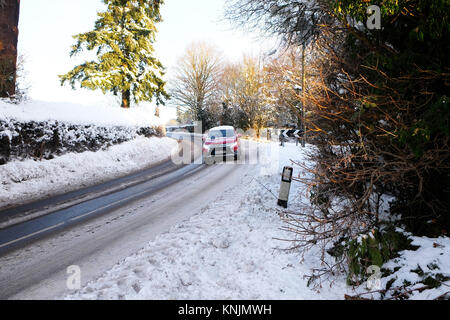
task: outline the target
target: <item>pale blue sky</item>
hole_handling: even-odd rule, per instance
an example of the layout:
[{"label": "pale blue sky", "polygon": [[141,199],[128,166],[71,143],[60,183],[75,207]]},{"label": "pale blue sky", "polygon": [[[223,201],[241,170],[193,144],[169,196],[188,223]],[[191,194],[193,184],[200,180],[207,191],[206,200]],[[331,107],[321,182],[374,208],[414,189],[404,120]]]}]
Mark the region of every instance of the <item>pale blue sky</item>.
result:
[{"label": "pale blue sky", "polygon": [[[34,99],[48,101],[56,101],[89,104],[112,104],[111,98],[104,97],[100,91],[92,92],[88,90],[80,89],[74,91],[67,87],[61,87],[57,75],[65,73],[90,55],[82,55],[77,58],[69,58],[70,46],[74,44],[73,35],[92,29],[97,18],[96,13],[103,10],[104,6],[102,0],[22,0],[19,27],[19,53],[24,54],[26,61],[25,65],[31,87],[30,96]],[[272,48],[274,42],[262,41],[254,34],[250,35],[238,30],[233,30],[230,25],[222,20],[223,7],[226,0],[166,0],[162,9],[163,23],[159,24],[159,32],[157,36],[156,51],[159,58],[167,69],[167,77],[170,77],[171,69],[182,54],[189,43],[200,40],[211,40],[223,51],[225,56],[232,60],[237,59],[244,53],[258,53]]]}]

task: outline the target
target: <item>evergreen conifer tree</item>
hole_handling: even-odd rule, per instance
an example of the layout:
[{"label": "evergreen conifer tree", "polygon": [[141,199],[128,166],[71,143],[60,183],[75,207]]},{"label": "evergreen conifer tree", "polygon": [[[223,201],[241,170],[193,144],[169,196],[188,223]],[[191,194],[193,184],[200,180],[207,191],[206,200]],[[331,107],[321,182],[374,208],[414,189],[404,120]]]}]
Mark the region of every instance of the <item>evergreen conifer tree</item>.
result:
[{"label": "evergreen conifer tree", "polygon": [[70,55],[75,55],[84,49],[97,51],[97,61],[88,61],[76,67],[65,75],[60,75],[61,86],[68,82],[75,89],[75,84],[79,82],[81,87],[93,90],[100,89],[105,93],[109,91],[116,95],[120,94],[122,99],[121,107],[129,108],[131,102],[150,101],[155,97],[157,105],[164,104],[164,100],[169,98],[164,87],[166,83],[162,80],[163,72],[163,67],[160,61],[155,57],[153,45],[157,31],[155,24],[161,21],[160,10],[163,0],[103,0],[107,7],[105,12],[98,13],[99,18],[96,22],[94,30],[74,36],[77,42],[72,48]]}]

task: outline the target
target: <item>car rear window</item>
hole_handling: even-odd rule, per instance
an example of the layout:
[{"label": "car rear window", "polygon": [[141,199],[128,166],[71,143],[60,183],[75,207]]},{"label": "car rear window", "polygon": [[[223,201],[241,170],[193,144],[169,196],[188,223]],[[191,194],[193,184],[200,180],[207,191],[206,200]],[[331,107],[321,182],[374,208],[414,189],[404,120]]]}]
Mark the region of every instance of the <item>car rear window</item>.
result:
[{"label": "car rear window", "polygon": [[217,138],[230,137],[234,137],[235,135],[234,130],[213,130],[208,133],[208,137],[213,139]]}]

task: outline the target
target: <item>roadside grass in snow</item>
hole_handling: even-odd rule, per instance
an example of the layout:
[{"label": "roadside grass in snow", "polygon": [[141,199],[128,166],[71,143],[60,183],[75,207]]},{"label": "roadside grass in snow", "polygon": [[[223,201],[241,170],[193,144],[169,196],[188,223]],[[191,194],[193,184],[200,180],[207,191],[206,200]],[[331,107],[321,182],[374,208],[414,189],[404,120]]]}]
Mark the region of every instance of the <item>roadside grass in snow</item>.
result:
[{"label": "roadside grass in snow", "polygon": [[396,230],[410,239],[413,249],[400,251],[396,257],[383,264],[381,271],[381,276],[379,282],[379,288],[368,288],[364,285],[355,288],[356,295],[354,297],[369,299],[373,299],[402,300],[406,299],[417,300],[450,299],[450,239],[447,237],[431,238],[414,236],[400,229]]}]

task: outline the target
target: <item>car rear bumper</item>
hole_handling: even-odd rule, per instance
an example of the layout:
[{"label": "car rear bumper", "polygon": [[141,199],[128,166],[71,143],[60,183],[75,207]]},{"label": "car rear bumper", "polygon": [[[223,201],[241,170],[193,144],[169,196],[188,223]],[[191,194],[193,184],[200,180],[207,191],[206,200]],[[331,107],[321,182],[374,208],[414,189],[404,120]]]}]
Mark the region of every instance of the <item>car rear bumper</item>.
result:
[{"label": "car rear bumper", "polygon": [[239,156],[239,152],[238,150],[234,151],[233,148],[229,147],[224,147],[220,146],[222,147],[217,147],[209,148],[208,151],[204,151],[203,154],[203,158],[206,159],[210,160],[231,159],[235,159]]},{"label": "car rear bumper", "polygon": [[209,148],[208,152],[207,152],[209,156],[219,156],[234,155],[237,151],[235,152],[231,147],[227,146],[222,146],[218,147],[215,147]]}]

